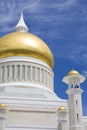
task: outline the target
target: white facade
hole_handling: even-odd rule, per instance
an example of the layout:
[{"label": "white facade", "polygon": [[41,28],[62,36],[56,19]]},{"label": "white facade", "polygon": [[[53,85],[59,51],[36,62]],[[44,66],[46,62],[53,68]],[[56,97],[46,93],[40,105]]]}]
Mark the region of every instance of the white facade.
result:
[{"label": "white facade", "polygon": [[0,69],[1,73],[0,83],[1,81],[0,88],[0,100],[1,104],[2,102],[6,104],[7,108],[6,115],[6,130],[19,130],[23,129],[24,130],[31,129],[35,130],[37,129],[39,130],[44,129],[48,130],[49,129],[57,129],[58,125],[58,107],[62,105],[61,104],[66,107],[67,107],[67,101],[59,98],[56,95],[53,91],[54,87],[53,86],[53,73],[51,68],[45,63],[39,60],[33,58],[19,57],[12,57],[8,58],[4,58],[0,60]]}]

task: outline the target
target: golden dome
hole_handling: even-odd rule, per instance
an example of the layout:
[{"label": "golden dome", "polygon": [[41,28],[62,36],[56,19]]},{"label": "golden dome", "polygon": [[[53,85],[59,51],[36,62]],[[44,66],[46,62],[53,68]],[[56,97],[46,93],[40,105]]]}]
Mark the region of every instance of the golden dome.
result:
[{"label": "golden dome", "polygon": [[4,103],[0,104],[0,108],[6,108],[6,104],[2,104]]},{"label": "golden dome", "polygon": [[71,70],[68,74],[69,75],[80,75],[80,73],[79,72],[75,70]]},{"label": "golden dome", "polygon": [[48,47],[41,39],[34,35],[29,33],[21,32],[15,32],[10,34],[9,34],[1,38],[0,39],[0,58],[3,58],[11,56],[26,56],[36,58],[41,60],[45,62],[51,67],[53,67],[54,61],[53,56],[49,48]]},{"label": "golden dome", "polygon": [[65,111],[67,109],[65,107],[61,106],[58,108],[58,111]]}]

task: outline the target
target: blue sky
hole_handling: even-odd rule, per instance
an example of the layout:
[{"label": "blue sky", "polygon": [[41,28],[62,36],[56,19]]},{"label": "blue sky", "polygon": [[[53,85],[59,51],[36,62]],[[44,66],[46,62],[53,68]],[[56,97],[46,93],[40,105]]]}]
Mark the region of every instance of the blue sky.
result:
[{"label": "blue sky", "polygon": [[[87,0],[0,0],[0,36],[2,36],[15,30],[14,29],[14,28],[17,23],[19,19],[21,10],[24,10],[24,15],[25,21],[27,25],[29,28],[29,32],[34,34],[38,36],[46,42],[47,44],[51,49],[53,53],[55,62],[54,68],[55,80],[55,91],[59,97],[66,99],[68,95],[64,92],[67,90],[67,85],[66,85],[62,82],[62,78],[73,68],[80,72],[80,73],[86,77],[87,77]],[[84,91],[83,95],[82,93],[83,103],[83,111],[84,115],[87,115],[87,80],[82,84],[82,88]]]}]

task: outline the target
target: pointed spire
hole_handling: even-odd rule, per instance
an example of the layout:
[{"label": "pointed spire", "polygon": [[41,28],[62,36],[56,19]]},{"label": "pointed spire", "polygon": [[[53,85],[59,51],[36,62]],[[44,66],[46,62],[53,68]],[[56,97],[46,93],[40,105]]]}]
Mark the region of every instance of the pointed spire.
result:
[{"label": "pointed spire", "polygon": [[23,15],[23,11],[21,11],[21,14],[20,19],[18,23],[15,28],[15,31],[18,32],[28,32],[28,28],[25,23]]}]

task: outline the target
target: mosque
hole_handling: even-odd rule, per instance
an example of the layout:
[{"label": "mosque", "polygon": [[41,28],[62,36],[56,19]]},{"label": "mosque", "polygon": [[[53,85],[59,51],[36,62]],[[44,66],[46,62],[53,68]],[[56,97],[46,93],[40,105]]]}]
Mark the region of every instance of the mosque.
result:
[{"label": "mosque", "polygon": [[87,117],[82,116],[82,104],[81,95],[83,91],[80,87],[80,84],[84,82],[85,78],[85,77],[75,70],[71,70],[63,79],[63,82],[67,84],[68,86],[67,88],[68,100],[65,100],[60,98],[55,94],[54,89],[54,74],[52,68],[54,64],[54,61],[53,56],[51,51],[44,41],[43,41],[38,37],[30,33],[28,33],[28,28],[24,22],[23,13],[22,13],[19,21],[15,28],[15,32],[6,35],[0,38],[0,130],[87,130]]}]

